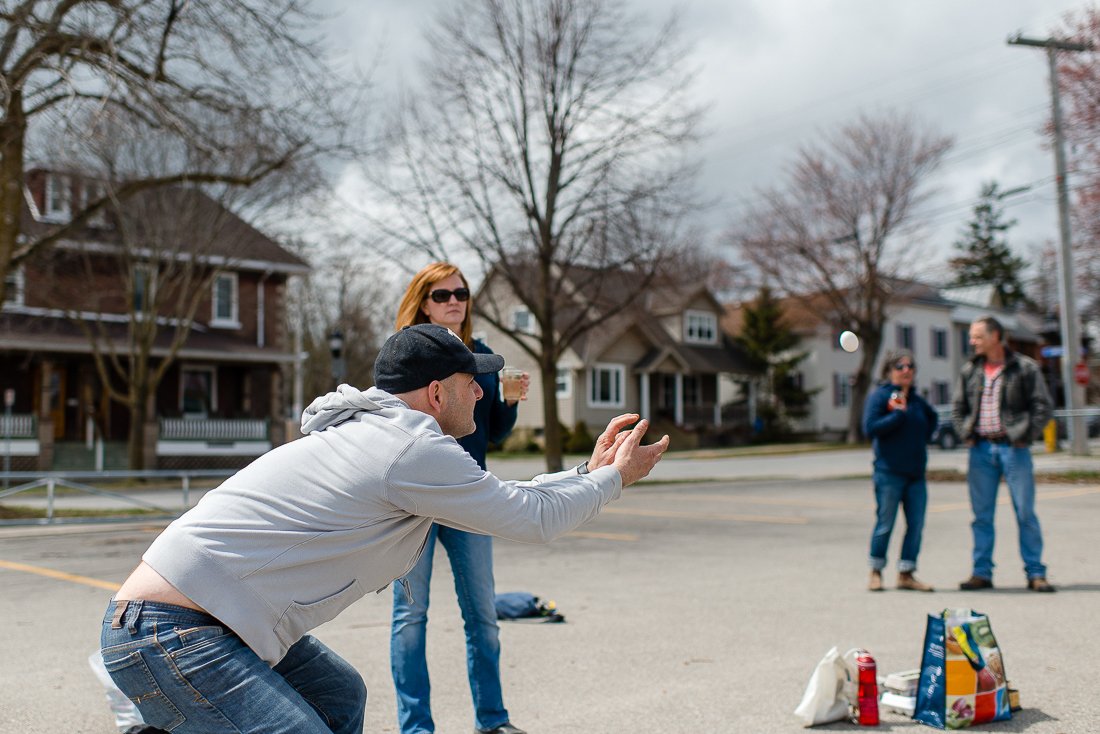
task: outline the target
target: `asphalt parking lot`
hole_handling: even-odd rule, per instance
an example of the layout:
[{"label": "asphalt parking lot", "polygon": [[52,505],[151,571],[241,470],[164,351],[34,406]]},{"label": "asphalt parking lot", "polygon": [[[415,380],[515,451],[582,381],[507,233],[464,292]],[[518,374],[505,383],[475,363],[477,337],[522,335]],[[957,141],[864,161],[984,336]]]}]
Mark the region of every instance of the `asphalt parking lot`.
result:
[{"label": "asphalt parking lot", "polygon": [[[1095,619],[1100,593],[1100,567],[1093,553],[1100,485],[1041,484],[1038,505],[1047,545],[1045,557],[1059,594],[1040,595],[1025,591],[1010,506],[998,509],[997,590],[970,594],[953,590],[969,573],[969,514],[964,484],[934,483],[918,576],[938,587],[937,593],[866,592],[866,549],[873,504],[867,479],[764,479],[653,484],[633,488],[584,529],[544,547],[497,541],[495,561],[498,591],[525,590],[556,600],[568,621],[564,624],[504,623],[502,633],[505,698],[514,722],[534,734],[554,732],[793,732],[801,729],[791,713],[817,660],[831,647],[866,647],[877,657],[880,674],[919,666],[925,616],[947,607],[971,607],[988,614],[1002,648],[1008,677],[1020,691],[1024,708],[1013,721],[981,726],[978,730],[1059,734],[1100,731],[1095,685],[1100,648]],[[98,622],[110,595],[160,529],[158,525],[129,524],[48,528],[0,528],[0,651],[0,733],[59,732],[108,734],[114,730],[101,691],[84,661],[97,644]],[[389,593],[365,598],[317,634],[361,670],[370,691],[366,732],[397,731],[388,668]],[[429,644],[434,709],[440,734],[472,730],[461,623],[445,562],[438,564],[434,582]],[[911,730],[919,725],[898,716],[885,714],[880,731]],[[901,537],[896,531],[890,554],[893,563]],[[837,723],[826,730],[854,729],[854,725]]]}]

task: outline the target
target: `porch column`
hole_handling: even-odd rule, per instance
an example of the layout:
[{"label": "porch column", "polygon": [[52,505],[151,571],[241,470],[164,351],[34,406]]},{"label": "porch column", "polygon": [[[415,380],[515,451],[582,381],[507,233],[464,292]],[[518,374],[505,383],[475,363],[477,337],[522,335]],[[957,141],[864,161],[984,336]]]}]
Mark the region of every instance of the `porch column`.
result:
[{"label": "porch column", "polygon": [[644,372],[640,374],[640,389],[639,412],[642,419],[650,419],[650,389],[649,372]]},{"label": "porch column", "polygon": [[674,379],[674,424],[681,427],[684,423],[683,384],[683,373],[677,372]]},{"label": "porch column", "polygon": [[270,409],[268,417],[269,425],[269,433],[268,437],[273,448],[288,442],[289,431],[291,427],[283,403],[283,373],[280,367],[271,369],[270,392]]},{"label": "porch column", "polygon": [[37,470],[42,471],[48,471],[53,469],[54,450],[55,446],[54,429],[52,416],[51,391],[53,364],[51,360],[46,359],[41,362],[38,403],[38,428],[39,450]]}]

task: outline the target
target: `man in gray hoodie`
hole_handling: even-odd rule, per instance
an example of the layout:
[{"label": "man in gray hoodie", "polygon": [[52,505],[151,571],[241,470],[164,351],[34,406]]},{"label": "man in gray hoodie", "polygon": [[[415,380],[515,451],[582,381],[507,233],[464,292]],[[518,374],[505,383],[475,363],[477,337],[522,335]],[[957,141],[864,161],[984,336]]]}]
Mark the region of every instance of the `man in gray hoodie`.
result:
[{"label": "man in gray hoodie", "polygon": [[527,542],[548,542],[591,519],[624,488],[647,475],[668,446],[668,436],[649,446],[640,445],[648,422],[622,432],[638,416],[622,415],[609,422],[589,460],[573,470],[539,476],[528,482],[505,482],[482,470],[454,440],[473,431],[473,407],[482,394],[473,376],[503,368],[499,355],[471,353],[458,337],[443,327],[426,324],[405,328],[387,339],[375,364],[376,387],[361,392],[347,385],[314,401],[303,414],[303,438],[269,452],[213,490],[158,537],[110,603],[102,625],[101,648],[105,666],[118,687],[137,704],[146,723],[176,733],[350,734],[361,732],[367,690],[355,669],[308,633],[369,592],[381,590],[406,573],[417,560],[432,522]]}]

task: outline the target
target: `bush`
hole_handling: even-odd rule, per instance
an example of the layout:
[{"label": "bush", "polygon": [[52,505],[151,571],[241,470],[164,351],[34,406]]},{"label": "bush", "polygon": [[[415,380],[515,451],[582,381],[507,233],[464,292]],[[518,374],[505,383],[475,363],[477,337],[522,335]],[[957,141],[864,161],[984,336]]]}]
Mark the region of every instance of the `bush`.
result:
[{"label": "bush", "polygon": [[595,445],[595,440],[589,432],[586,424],[582,421],[578,421],[572,432],[565,432],[565,437],[562,444],[566,453],[584,454],[591,453]]}]

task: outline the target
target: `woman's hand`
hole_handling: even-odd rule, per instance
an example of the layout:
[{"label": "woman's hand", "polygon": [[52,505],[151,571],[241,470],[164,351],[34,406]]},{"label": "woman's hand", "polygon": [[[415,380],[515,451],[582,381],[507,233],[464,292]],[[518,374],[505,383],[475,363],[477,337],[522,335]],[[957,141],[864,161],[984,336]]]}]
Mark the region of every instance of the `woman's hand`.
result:
[{"label": "woman's hand", "polygon": [[519,399],[505,400],[506,404],[512,407],[518,404],[519,401],[524,401],[527,399],[530,382],[530,374],[523,371],[520,383],[520,388],[521,390]]}]

